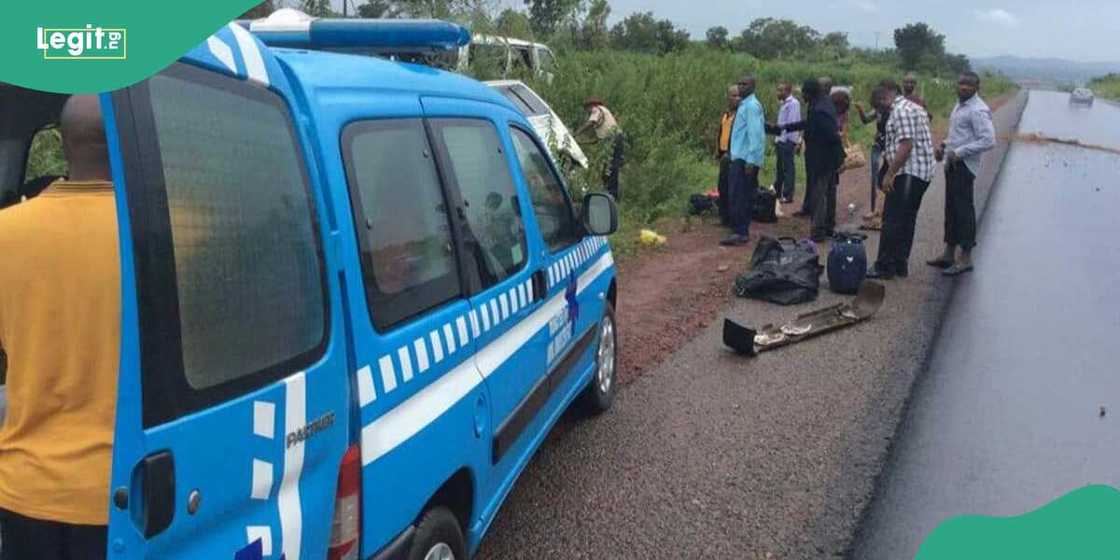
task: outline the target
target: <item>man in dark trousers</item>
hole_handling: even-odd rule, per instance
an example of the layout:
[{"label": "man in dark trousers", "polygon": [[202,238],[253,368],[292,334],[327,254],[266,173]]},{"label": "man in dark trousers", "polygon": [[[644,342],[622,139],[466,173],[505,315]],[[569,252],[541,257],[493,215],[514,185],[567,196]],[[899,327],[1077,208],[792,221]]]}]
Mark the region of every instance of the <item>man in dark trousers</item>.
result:
[{"label": "man in dark trousers", "polygon": [[[971,251],[976,243],[976,221],[974,201],[974,181],[981,168],[982,162],[981,155],[995,147],[995,132],[990,109],[978,94],[980,87],[980,77],[972,72],[963,72],[958,79],[958,103],[951,114],[947,141],[935,150],[936,161],[944,161],[946,180],[945,213],[945,249],[942,255],[928,262],[931,266],[945,269],[944,275],[955,276],[973,270]],[[961,253],[955,253],[958,246]]]},{"label": "man in dark trousers", "polygon": [[[800,134],[796,132],[787,132],[779,135],[775,142],[775,148],[777,160],[776,178],[774,183],[775,191],[783,204],[792,203],[795,191],[796,177],[795,155],[800,149]],[[777,123],[779,127],[787,124],[791,124],[801,120],[801,114],[800,103],[792,93],[792,86],[786,82],[781,82],[777,89],[777,95],[780,105]]]},{"label": "man in dark trousers", "polygon": [[725,246],[737,246],[746,245],[749,241],[749,228],[758,187],[758,174],[763,162],[765,150],[765,121],[763,107],[755,95],[756,81],[752,74],[741,79],[738,84],[741,99],[732,129],[730,148],[730,174],[729,193],[733,234],[719,243]]},{"label": "man in dark trousers", "polygon": [[731,226],[728,189],[729,183],[730,157],[730,146],[731,134],[736,112],[740,102],[739,89],[737,85],[732,85],[727,94],[728,107],[721,117],[717,142],[716,156],[719,162],[719,177],[718,182],[719,204],[719,214],[722,226]]},{"label": "man in dark trousers", "polygon": [[835,223],[836,185],[833,179],[844,159],[845,153],[836,118],[836,111],[829,94],[825,92],[819,80],[811,79],[803,82],[802,95],[809,108],[806,120],[776,128],[782,131],[804,130],[805,158],[807,181],[805,207],[812,210],[812,229],[811,238],[815,241],[822,241],[831,235]]},{"label": "man in dark trousers", "polygon": [[924,109],[888,88],[881,87],[875,91],[876,111],[890,111],[885,137],[886,147],[884,156],[888,166],[881,188],[885,193],[883,224],[877,261],[868,271],[867,278],[889,279],[908,276],[908,262],[914,238],[917,217],[922,198],[933,175],[934,155],[928,117]]}]

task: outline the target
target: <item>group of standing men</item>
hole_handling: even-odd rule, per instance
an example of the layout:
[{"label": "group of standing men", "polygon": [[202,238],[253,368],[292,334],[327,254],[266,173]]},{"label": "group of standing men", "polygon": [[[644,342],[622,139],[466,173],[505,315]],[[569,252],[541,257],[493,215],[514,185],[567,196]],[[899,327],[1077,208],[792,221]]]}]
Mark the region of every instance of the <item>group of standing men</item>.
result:
[{"label": "group of standing men", "polygon": [[[939,257],[926,262],[952,276],[972,270],[971,252],[976,243],[976,220],[972,185],[980,171],[981,155],[996,145],[990,109],[979,96],[980,78],[973,72],[963,72],[957,81],[958,101],[950,117],[948,139],[935,148],[932,136],[930,114],[914,90],[916,79],[908,74],[901,89],[893,80],[883,80],[870,97],[875,111],[870,117],[857,105],[863,123],[877,122],[877,133],[872,156],[872,211],[877,189],[885,194],[879,250],[875,264],[867,271],[870,278],[888,279],[909,276],[909,261],[920,204],[935,172],[935,162],[943,162],[946,175],[945,250]],[[774,190],[783,203],[791,203],[794,192],[794,156],[804,144],[807,192],[799,215],[812,216],[811,239],[820,242],[834,235],[838,174],[846,158],[842,129],[847,107],[838,112],[830,78],[804,80],[800,93],[809,110],[804,118],[788,83],[778,84],[780,106],[777,124],[767,124],[761,103],[755,95],[756,79],[748,74],[729,93],[729,111],[722,117],[719,144],[721,159],[720,181],[721,217],[733,233],[720,243],[727,246],[746,245],[765,151],[765,134],[776,134],[777,173]]]}]

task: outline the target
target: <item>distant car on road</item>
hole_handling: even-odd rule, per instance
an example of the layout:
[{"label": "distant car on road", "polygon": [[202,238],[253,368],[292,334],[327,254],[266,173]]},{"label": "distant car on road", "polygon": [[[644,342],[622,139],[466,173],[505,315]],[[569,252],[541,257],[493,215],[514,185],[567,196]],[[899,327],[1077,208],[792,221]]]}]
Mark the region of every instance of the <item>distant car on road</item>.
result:
[{"label": "distant car on road", "polygon": [[1070,95],[1070,104],[1080,104],[1092,106],[1094,101],[1094,94],[1090,89],[1084,88],[1077,88],[1072,91]]},{"label": "distant car on road", "polygon": [[586,169],[589,164],[588,159],[570,131],[559,116],[555,113],[545,101],[523,82],[515,80],[499,80],[484,82],[504,96],[526,116],[540,138],[562,159],[567,159]]}]

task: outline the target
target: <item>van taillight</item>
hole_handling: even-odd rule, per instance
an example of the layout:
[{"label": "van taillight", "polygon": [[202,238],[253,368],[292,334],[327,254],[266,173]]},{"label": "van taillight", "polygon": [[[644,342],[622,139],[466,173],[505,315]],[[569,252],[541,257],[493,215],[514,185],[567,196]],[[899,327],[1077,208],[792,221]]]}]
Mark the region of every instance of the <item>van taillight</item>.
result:
[{"label": "van taillight", "polygon": [[327,556],[328,560],[357,560],[359,553],[361,495],[361,458],[358,446],[353,446],[348,449],[341,462],[330,543]]}]

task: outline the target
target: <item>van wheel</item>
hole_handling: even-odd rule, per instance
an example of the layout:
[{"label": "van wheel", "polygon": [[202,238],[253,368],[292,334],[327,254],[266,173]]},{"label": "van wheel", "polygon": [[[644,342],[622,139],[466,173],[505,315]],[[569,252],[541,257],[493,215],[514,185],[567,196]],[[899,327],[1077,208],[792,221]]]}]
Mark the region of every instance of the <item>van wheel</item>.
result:
[{"label": "van wheel", "polygon": [[615,312],[611,303],[607,301],[605,311],[598,327],[595,374],[582,396],[582,403],[586,411],[593,415],[601,414],[611,408],[617,390],[617,332],[615,324]]},{"label": "van wheel", "polygon": [[429,510],[423,515],[415,533],[408,560],[466,560],[466,556],[464,538],[458,521],[454,514],[446,507],[440,506]]}]

